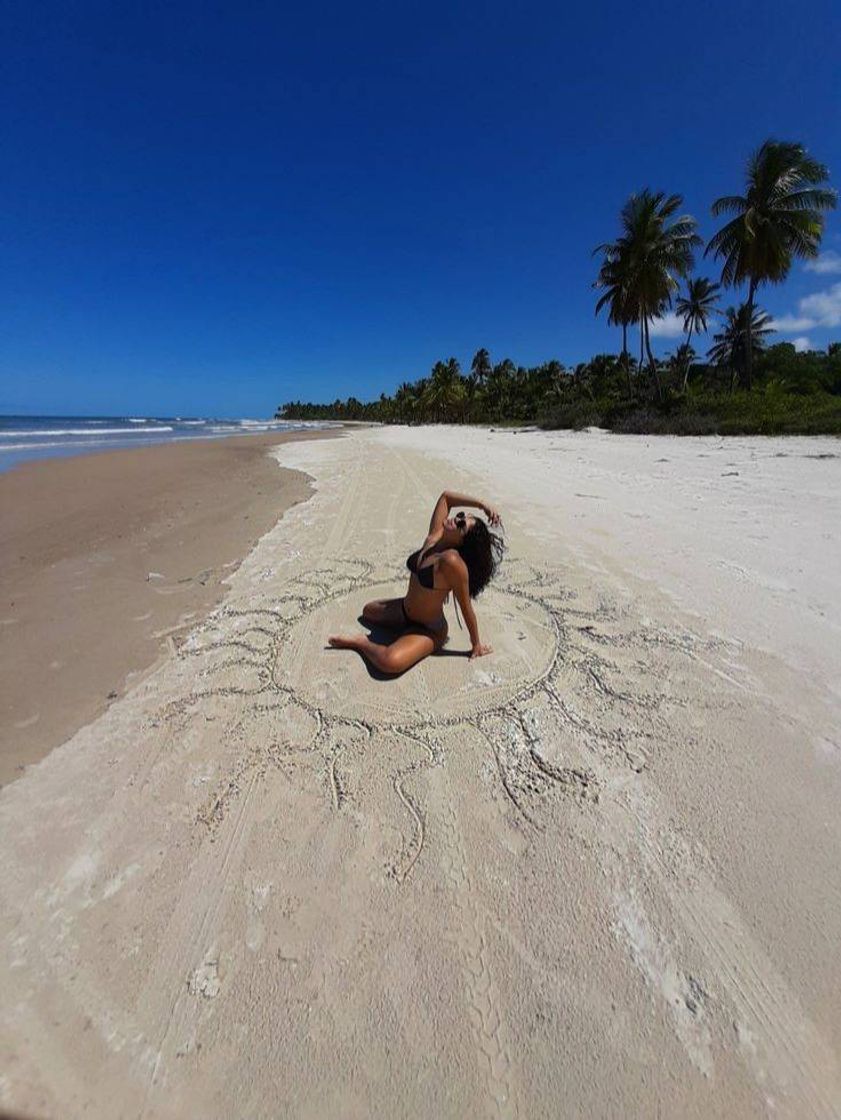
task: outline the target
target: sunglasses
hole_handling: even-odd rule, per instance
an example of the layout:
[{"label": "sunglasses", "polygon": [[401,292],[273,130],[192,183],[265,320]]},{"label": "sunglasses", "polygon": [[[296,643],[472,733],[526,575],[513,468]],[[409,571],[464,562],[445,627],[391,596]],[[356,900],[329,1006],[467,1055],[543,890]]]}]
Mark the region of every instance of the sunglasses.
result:
[{"label": "sunglasses", "polygon": [[467,517],[464,512],[460,512],[455,516],[454,520],[456,527],[461,531],[465,531],[467,524]]}]

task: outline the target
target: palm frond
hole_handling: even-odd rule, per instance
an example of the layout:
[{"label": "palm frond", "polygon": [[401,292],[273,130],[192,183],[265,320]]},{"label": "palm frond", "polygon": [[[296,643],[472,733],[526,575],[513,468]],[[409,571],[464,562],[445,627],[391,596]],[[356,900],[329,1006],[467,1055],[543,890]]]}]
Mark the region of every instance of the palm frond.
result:
[{"label": "palm frond", "polygon": [[821,230],[813,227],[805,229],[797,223],[786,219],[781,219],[780,226],[785,235],[788,250],[795,255],[805,259],[813,259],[818,256]]},{"label": "palm frond", "polygon": [[713,203],[712,214],[733,213],[737,215],[710,239],[704,254],[723,258],[722,283],[728,286],[749,278],[754,286],[764,283],[778,283],[788,274],[794,257],[813,258],[817,253],[823,230],[822,212],[835,207],[837,200],[836,192],[823,186],[828,176],[826,167],[808,155],[800,143],[767,139],[747,160],[745,196],[724,196]]},{"label": "palm frond", "polygon": [[732,220],[714,235],[707,244],[704,254],[705,257],[711,253],[714,257],[731,253],[742,241],[744,225],[742,217]]},{"label": "palm frond", "polygon": [[831,189],[824,189],[809,187],[798,190],[787,192],[779,200],[779,208],[803,211],[820,211],[833,209],[837,204],[837,192]]},{"label": "palm frond", "polygon": [[725,213],[741,213],[748,208],[748,200],[740,196],[722,196],[713,203],[711,209],[712,215],[717,217]]},{"label": "palm frond", "polygon": [[597,315],[601,312],[603,308],[611,302],[613,295],[609,290],[603,294],[596,303],[595,314]]}]

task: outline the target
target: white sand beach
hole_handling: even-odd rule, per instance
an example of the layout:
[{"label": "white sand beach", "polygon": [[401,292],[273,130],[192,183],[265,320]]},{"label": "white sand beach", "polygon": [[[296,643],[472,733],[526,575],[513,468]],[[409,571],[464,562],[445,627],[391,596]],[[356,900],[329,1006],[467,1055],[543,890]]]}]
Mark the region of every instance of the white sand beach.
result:
[{"label": "white sand beach", "polygon": [[[313,496],[288,510],[231,576],[227,597],[152,674],[0,793],[0,1053],[0,1108],[36,1118],[519,1117],[841,1118],[841,443],[827,438],[690,439],[434,428],[375,428],[276,448],[278,462],[313,478]],[[324,648],[327,634],[352,628],[366,599],[403,593],[406,555],[421,543],[433,503],[444,487],[477,493],[502,511],[509,551],[497,581],[476,603],[482,636],[495,653],[473,662],[452,613],[448,649],[396,680],[377,680],[357,655]]]}]

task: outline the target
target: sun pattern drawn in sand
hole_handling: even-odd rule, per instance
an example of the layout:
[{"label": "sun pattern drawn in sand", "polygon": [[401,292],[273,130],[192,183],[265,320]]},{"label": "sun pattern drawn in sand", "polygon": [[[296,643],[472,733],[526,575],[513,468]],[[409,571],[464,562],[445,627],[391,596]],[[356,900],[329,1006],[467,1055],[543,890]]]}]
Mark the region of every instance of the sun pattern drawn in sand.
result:
[{"label": "sun pattern drawn in sand", "polygon": [[[551,803],[561,799],[582,805],[598,803],[599,781],[587,759],[613,760],[635,772],[644,768],[650,721],[662,698],[611,683],[617,668],[605,647],[635,643],[635,635],[610,633],[600,628],[616,611],[609,603],[581,604],[564,585],[560,570],[508,561],[505,576],[487,599],[515,636],[525,640],[524,622],[545,632],[537,667],[508,659],[505,671],[477,662],[471,678],[420,703],[417,692],[409,702],[387,682],[380,683],[384,700],[372,699],[372,693],[330,695],[329,677],[338,664],[334,659],[321,677],[313,673],[305,642],[322,644],[327,622],[318,616],[327,608],[393,582],[393,572],[379,572],[367,561],[347,558],[291,578],[284,592],[259,606],[226,605],[179,650],[181,657],[200,658],[207,685],[172,703],[162,713],[168,720],[188,718],[206,699],[228,697],[236,701],[239,729],[256,720],[264,723],[263,734],[244,736],[244,749],[199,810],[198,821],[215,833],[246,780],[303,753],[319,756],[334,810],[341,811],[347,799],[347,770],[360,751],[376,750],[383,766],[393,768],[392,787],[407,816],[408,832],[401,850],[387,870],[401,884],[413,870],[427,840],[426,814],[418,796],[406,787],[416,771],[445,764],[448,733],[471,727],[484,739],[507,802],[524,827],[546,828]],[[640,718],[598,722],[580,712],[570,700],[572,681],[603,700],[606,709],[616,705]],[[402,765],[388,747],[396,738],[422,747],[425,759]],[[683,637],[645,633],[638,640],[683,643]],[[457,675],[442,667],[439,682]],[[360,660],[344,653],[345,665]]]}]

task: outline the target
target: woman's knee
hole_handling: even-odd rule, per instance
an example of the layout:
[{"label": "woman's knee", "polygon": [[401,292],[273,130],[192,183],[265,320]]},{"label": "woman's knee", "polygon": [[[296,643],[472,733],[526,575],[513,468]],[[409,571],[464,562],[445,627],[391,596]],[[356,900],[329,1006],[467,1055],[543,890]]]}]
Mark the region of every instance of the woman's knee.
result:
[{"label": "woman's knee", "polygon": [[373,621],[380,615],[381,615],[384,607],[384,602],[380,600],[374,600],[365,604],[362,611],[362,616]]},{"label": "woman's knee", "polygon": [[389,674],[397,674],[403,671],[407,667],[405,655],[399,650],[395,650],[391,647],[386,647],[380,652],[379,663],[379,667],[382,672]]}]

